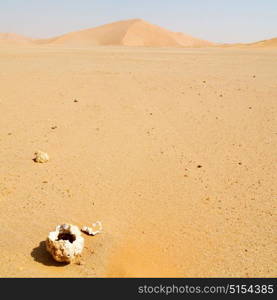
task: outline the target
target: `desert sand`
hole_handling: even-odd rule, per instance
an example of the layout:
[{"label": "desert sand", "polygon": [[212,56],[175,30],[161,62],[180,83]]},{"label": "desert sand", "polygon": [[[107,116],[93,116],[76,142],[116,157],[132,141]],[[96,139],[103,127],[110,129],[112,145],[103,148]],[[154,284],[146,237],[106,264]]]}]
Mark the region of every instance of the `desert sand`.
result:
[{"label": "desert sand", "polygon": [[[277,275],[276,238],[276,187],[274,158],[276,153],[277,48],[183,48],[104,46],[93,46],[87,37],[91,32],[84,32],[79,48],[69,46],[69,36],[60,37],[46,44],[30,41],[16,44],[6,42],[4,47],[0,47],[0,237],[0,277],[165,277],[272,277]],[[58,224],[69,223],[79,226],[90,225],[99,219],[103,225],[103,232],[95,237],[85,236],[85,248],[80,264],[65,265],[55,262],[45,250],[45,238]],[[50,158],[48,162],[41,164],[33,162],[34,153],[39,150],[47,152]],[[135,34],[123,40],[119,29],[116,39],[132,45]],[[139,20],[138,26],[146,26]],[[168,45],[174,42],[168,38]],[[62,39],[67,42],[59,44]]]}]

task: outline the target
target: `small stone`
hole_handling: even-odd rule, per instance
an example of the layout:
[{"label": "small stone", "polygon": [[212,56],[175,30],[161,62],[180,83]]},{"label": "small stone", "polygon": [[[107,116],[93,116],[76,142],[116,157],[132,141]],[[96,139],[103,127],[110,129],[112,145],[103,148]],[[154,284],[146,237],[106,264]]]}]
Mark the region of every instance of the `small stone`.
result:
[{"label": "small stone", "polygon": [[79,101],[76,99],[74,99],[74,103],[77,103]]},{"label": "small stone", "polygon": [[81,266],[85,264],[81,261],[79,260],[78,260],[77,262],[76,260],[76,265]]},{"label": "small stone", "polygon": [[46,152],[38,151],[34,153],[35,157],[33,160],[37,163],[45,163],[49,161],[49,156]]},{"label": "small stone", "polygon": [[51,129],[53,129],[53,130],[58,128],[56,127],[58,126],[52,126]]},{"label": "small stone", "polygon": [[95,222],[97,223],[92,224],[92,227],[83,226],[81,229],[81,231],[89,235],[95,236],[96,235],[100,233],[101,233],[102,229],[102,223],[99,221]]}]

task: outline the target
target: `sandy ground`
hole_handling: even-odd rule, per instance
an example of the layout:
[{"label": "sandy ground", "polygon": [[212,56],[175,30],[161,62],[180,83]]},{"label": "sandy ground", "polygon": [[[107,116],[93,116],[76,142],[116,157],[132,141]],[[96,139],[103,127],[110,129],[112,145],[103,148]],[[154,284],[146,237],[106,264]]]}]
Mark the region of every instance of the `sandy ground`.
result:
[{"label": "sandy ground", "polygon": [[[90,49],[42,48],[7,48],[0,48],[0,273],[0,277],[77,277],[114,276],[257,277],[277,276],[276,205],[276,186],[274,162],[276,143],[277,50],[203,49],[156,49],[113,47],[97,47]],[[45,250],[45,237],[56,225],[67,222],[82,226],[98,220],[102,221],[104,228],[103,234],[93,237],[85,237],[86,246],[81,264],[63,265],[54,262]],[[37,164],[32,161],[35,150],[47,151],[51,158],[48,164]]]}]

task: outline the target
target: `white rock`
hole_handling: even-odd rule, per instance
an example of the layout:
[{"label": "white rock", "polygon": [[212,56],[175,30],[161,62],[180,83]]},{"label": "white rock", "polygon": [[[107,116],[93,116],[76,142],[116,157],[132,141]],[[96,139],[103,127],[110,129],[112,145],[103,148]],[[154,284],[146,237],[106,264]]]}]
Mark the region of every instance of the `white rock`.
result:
[{"label": "white rock", "polygon": [[81,232],[77,226],[69,224],[64,224],[56,227],[55,231],[49,233],[46,242],[46,249],[52,256],[56,261],[61,262],[70,263],[74,261],[81,256],[84,246],[84,239],[81,235]]},{"label": "white rock", "polygon": [[49,155],[47,153],[40,151],[38,151],[34,153],[35,156],[34,161],[38,163],[45,163],[49,161]]},{"label": "white rock", "polygon": [[100,233],[101,233],[102,229],[102,223],[99,221],[95,222],[97,223],[92,224],[92,227],[83,226],[81,230],[83,232],[88,233],[86,234],[94,236],[96,235]]}]

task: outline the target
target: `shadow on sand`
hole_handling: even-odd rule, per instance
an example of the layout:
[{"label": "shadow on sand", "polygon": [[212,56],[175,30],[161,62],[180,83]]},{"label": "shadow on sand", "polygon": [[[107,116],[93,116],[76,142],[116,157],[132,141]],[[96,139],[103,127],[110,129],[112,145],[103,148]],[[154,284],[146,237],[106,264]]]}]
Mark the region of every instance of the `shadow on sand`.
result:
[{"label": "shadow on sand", "polygon": [[60,263],[55,261],[47,251],[46,249],[46,245],[45,241],[41,241],[38,247],[37,247],[32,250],[31,255],[35,261],[40,263],[46,266],[51,266],[62,267],[67,265],[69,264],[64,263]]}]

